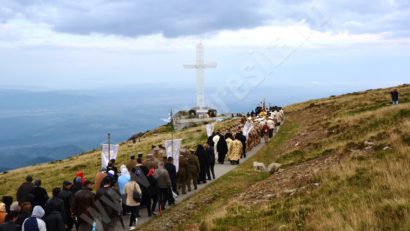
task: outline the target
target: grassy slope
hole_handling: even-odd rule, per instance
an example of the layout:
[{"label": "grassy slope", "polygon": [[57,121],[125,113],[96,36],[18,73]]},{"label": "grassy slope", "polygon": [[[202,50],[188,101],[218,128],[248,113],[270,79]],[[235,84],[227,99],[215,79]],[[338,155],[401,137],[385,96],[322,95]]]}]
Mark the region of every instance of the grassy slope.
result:
[{"label": "grassy slope", "polygon": [[[401,106],[390,106],[388,89],[373,90],[306,102],[288,107],[286,123],[272,142],[249,161],[221,178],[185,202],[169,210],[163,217],[157,218],[142,226],[142,230],[166,230],[172,228],[180,230],[362,230],[410,230],[410,185],[409,181],[410,173],[410,86],[402,86],[398,88],[401,94]],[[271,176],[252,171],[252,163],[255,159],[267,163],[274,161],[284,164],[283,169]]]},{"label": "grassy slope", "polygon": [[[84,170],[86,177],[93,180],[97,171],[100,169],[101,161],[101,150],[94,150],[87,153],[75,156],[59,162],[42,164],[24,168],[13,170],[6,174],[0,175],[0,198],[4,195],[11,195],[14,197],[17,189],[24,180],[26,175],[31,174],[36,179],[41,179],[44,186],[50,194],[52,187],[61,187],[63,180],[71,180],[75,177],[75,172],[79,170]],[[117,162],[119,165],[124,163],[128,160],[131,153],[135,154],[140,151],[147,153],[153,145],[163,144],[164,139],[171,139],[170,126],[163,126],[145,134],[141,139],[141,141],[134,144],[131,142],[123,142],[120,146]],[[202,143],[206,141],[206,134],[204,126],[199,126],[175,132],[174,138],[183,138],[183,144],[192,147],[201,142]],[[232,119],[217,124],[216,129],[224,129],[238,123],[238,119]]]},{"label": "grassy slope", "polygon": [[[215,230],[386,230],[409,230],[409,199],[410,193],[409,174],[410,158],[408,158],[410,141],[410,86],[403,86],[398,88],[401,93],[401,105],[393,107],[389,103],[389,89],[381,89],[310,101],[288,107],[286,123],[272,142],[250,160],[211,184],[193,197],[169,210],[164,216],[155,219],[141,227],[144,230],[192,229]],[[93,176],[99,167],[99,150],[84,155],[76,156],[58,163],[41,165],[12,171],[8,174],[0,176],[0,195],[13,194],[26,174],[30,173],[36,178],[42,178],[47,189],[61,184],[62,179],[71,179],[77,169],[84,169],[87,176]],[[151,144],[158,144],[171,135],[164,128],[148,133],[136,146],[125,142],[120,149],[120,162],[124,162],[129,154],[138,150],[147,151]],[[274,160],[284,165],[283,169],[271,176],[265,173],[258,173],[251,170],[254,159],[268,164]],[[184,143],[191,145],[204,141],[205,135],[202,128],[191,128],[176,134],[176,137],[186,138]],[[218,126],[225,127],[238,121],[228,121]]]}]

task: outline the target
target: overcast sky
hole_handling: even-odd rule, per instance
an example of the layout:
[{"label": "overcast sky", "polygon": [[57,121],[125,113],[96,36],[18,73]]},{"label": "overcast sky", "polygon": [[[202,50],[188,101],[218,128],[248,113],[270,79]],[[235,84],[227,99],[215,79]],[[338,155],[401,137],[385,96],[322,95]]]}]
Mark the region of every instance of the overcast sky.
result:
[{"label": "overcast sky", "polygon": [[0,0],[0,88],[49,89],[82,89],[130,86],[143,83],[171,85],[191,85],[195,83],[195,71],[183,69],[182,64],[194,62],[196,43],[203,42],[205,49],[205,60],[217,62],[218,68],[205,71],[207,86],[229,85],[241,90],[244,85],[253,86],[261,85],[285,87],[289,86],[335,88],[345,90],[396,85],[410,82],[410,0],[341,1],[305,0],[252,1],[214,0],[174,0],[170,1],[138,0]]}]

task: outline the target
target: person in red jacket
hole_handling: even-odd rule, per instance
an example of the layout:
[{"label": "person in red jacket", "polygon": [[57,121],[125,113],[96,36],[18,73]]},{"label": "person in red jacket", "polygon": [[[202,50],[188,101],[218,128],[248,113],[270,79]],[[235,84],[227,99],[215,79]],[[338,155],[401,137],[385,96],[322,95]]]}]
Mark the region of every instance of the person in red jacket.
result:
[{"label": "person in red jacket", "polygon": [[266,121],[263,127],[262,126],[262,131],[264,138],[265,144],[267,144],[269,140],[269,129],[270,129],[267,122]]}]

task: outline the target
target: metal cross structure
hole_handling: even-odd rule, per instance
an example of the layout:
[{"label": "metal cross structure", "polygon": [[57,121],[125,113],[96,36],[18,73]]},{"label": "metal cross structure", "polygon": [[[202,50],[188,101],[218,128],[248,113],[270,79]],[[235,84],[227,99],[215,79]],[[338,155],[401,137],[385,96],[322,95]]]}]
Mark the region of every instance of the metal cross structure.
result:
[{"label": "metal cross structure", "polygon": [[200,42],[198,45],[197,43],[196,54],[196,63],[194,64],[187,64],[183,65],[184,68],[189,69],[196,69],[197,71],[197,106],[199,111],[200,111],[205,108],[204,87],[204,69],[207,68],[214,68],[218,65],[215,63],[205,63],[204,60],[204,51],[203,46]]}]

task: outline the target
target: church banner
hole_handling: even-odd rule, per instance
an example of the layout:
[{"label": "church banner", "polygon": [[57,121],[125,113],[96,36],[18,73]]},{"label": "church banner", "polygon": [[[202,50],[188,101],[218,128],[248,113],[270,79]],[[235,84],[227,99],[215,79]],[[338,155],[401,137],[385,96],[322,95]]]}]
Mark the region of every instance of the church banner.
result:
[{"label": "church banner", "polygon": [[109,163],[109,159],[116,159],[118,154],[119,146],[118,144],[111,144],[110,147],[110,156],[108,156],[108,144],[102,144],[102,154],[101,159],[102,163],[102,167],[107,167],[108,163]]},{"label": "church banner", "polygon": [[246,136],[247,140],[249,138],[249,134],[253,127],[252,123],[251,123],[247,121],[244,126],[242,131],[244,136]]},{"label": "church banner", "polygon": [[182,139],[175,139],[173,140],[165,140],[165,145],[167,157],[173,157],[173,162],[176,168],[177,173],[179,169],[179,154],[182,141]]},{"label": "church banner", "polygon": [[211,123],[213,124],[206,124],[206,129],[207,135],[208,137],[212,136],[214,130],[215,124],[216,123]]}]

